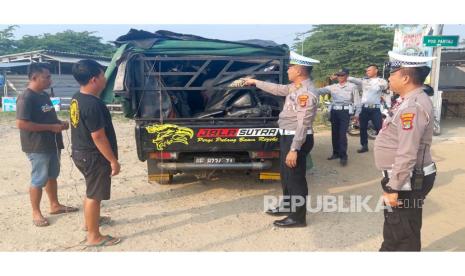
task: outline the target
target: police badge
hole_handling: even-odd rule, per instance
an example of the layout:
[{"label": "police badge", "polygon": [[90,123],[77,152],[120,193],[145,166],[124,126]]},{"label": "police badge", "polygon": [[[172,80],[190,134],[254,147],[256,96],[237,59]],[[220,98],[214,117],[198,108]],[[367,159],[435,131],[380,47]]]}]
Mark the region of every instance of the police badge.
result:
[{"label": "police badge", "polygon": [[298,98],[299,105],[302,107],[305,107],[307,105],[307,101],[309,97],[306,95],[300,95]]},{"label": "police badge", "polygon": [[413,128],[413,119],[415,115],[416,114],[410,113],[405,113],[401,115],[400,115],[402,127],[403,130],[409,130]]}]

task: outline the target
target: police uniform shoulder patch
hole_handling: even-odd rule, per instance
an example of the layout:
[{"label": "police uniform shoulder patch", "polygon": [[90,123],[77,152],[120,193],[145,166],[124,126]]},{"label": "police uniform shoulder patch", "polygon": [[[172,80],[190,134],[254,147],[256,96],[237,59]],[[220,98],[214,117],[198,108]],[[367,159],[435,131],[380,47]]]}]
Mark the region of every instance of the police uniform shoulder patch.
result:
[{"label": "police uniform shoulder patch", "polygon": [[404,113],[400,115],[401,123],[403,131],[404,130],[411,130],[413,127],[413,119],[415,115],[414,113]]},{"label": "police uniform shoulder patch", "polygon": [[309,96],[305,94],[301,94],[303,95],[298,96],[298,102],[301,107],[306,107],[307,105],[308,100]]}]

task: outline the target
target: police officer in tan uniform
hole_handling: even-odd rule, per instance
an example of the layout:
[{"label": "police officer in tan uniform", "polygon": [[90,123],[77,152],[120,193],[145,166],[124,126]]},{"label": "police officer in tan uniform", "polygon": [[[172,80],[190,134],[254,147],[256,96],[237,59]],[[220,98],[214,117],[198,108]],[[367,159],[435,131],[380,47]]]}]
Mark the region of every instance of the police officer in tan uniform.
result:
[{"label": "police officer in tan uniform", "polygon": [[400,98],[391,109],[375,142],[374,151],[375,162],[378,169],[382,171],[384,177],[381,182],[384,200],[387,207],[384,212],[385,216],[383,234],[384,240],[379,251],[421,251],[421,241],[420,232],[422,224],[422,207],[423,201],[433,186],[436,174],[436,168],[431,156],[431,149],[433,130],[433,107],[431,99],[423,90],[423,84],[430,70],[426,63],[434,58],[429,57],[407,56],[389,52],[391,62],[390,87],[394,92],[399,94]]},{"label": "police officer in tan uniform", "polygon": [[331,95],[330,116],[331,125],[332,143],[333,151],[331,156],[327,158],[329,160],[340,159],[340,164],[343,166],[347,165],[348,156],[347,153],[347,132],[351,116],[355,110],[355,107],[359,105],[360,99],[358,90],[356,85],[347,81],[349,74],[349,69],[344,68],[331,77],[331,80],[336,79],[337,77],[338,83],[320,88],[317,91],[319,95],[329,94]]},{"label": "police officer in tan uniform", "polygon": [[320,62],[291,52],[288,71],[288,78],[291,84],[287,85],[282,85],[251,79],[245,79],[245,85],[254,85],[258,88],[264,91],[274,95],[286,97],[283,110],[280,114],[278,123],[281,131],[280,142],[281,161],[280,169],[284,200],[281,206],[266,212],[271,215],[282,216],[286,215],[287,217],[283,219],[274,221],[274,225],[280,227],[306,227],[306,198],[308,195],[308,188],[306,178],[306,159],[314,144],[312,124],[316,114],[318,100],[315,94],[315,88],[313,83],[310,78],[311,69],[314,63]]}]

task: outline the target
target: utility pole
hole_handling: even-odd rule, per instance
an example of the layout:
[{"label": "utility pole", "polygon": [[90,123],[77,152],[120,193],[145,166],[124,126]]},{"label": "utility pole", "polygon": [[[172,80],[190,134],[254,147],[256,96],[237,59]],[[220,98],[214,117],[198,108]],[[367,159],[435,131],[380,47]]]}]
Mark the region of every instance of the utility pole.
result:
[{"label": "utility pole", "polygon": [[301,55],[305,55],[303,54],[304,48],[305,35],[308,33],[304,32],[301,32],[303,33],[296,33],[296,34],[298,38],[301,42]]},{"label": "utility pole", "polygon": [[303,52],[304,48],[303,50],[304,46],[303,48],[304,44],[304,39],[302,40],[301,49],[301,55],[303,56],[304,55]]},{"label": "utility pole", "polygon": [[[442,97],[442,91],[438,91],[440,70],[441,59],[441,55],[442,47],[438,46],[433,48],[433,57],[437,58],[432,62],[431,77],[431,85],[434,90],[433,102],[434,120],[434,129],[433,133],[436,135],[440,135],[441,131],[440,126],[441,115]],[[442,35],[444,25],[438,25],[433,25],[433,36]]]}]

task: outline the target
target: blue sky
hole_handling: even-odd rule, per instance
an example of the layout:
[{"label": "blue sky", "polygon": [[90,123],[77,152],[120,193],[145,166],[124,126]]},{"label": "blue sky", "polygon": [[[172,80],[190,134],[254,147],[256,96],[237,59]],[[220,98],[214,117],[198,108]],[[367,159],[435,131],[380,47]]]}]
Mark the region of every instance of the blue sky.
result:
[{"label": "blue sky", "polygon": [[[97,25],[86,25],[82,24],[76,25],[66,24],[44,25],[28,24],[30,25],[21,25],[15,32],[15,37],[19,38],[25,35],[37,35],[45,33],[54,33],[70,29],[76,31],[95,31],[97,36],[102,37],[104,41],[111,41],[124,34],[131,28],[142,29],[149,31],[154,31],[162,29],[171,31],[198,35],[210,38],[229,40],[258,39],[272,40],[280,44],[284,44],[292,45],[297,33],[304,32],[310,30],[312,25],[295,25],[287,24],[273,25],[269,24],[251,25],[241,25],[237,24],[221,25],[130,25],[103,24]],[[443,35],[459,35],[461,40],[465,38],[465,24],[463,25],[445,25]],[[4,28],[8,25],[0,25],[0,29]]]},{"label": "blue sky", "polygon": [[[114,40],[119,36],[127,33],[130,28],[141,29],[149,31],[154,31],[162,29],[182,33],[193,34],[210,38],[229,40],[257,39],[272,40],[280,44],[283,43],[288,44],[293,42],[297,32],[304,32],[309,30],[312,25],[287,25],[283,24],[279,25],[210,25],[117,25],[112,24],[90,25],[68,25],[21,25],[15,32],[15,37],[19,38],[25,35],[36,35],[44,33],[54,33],[69,29],[76,31],[96,31],[96,35],[102,37],[104,41],[109,41]],[[0,28],[4,28],[7,25],[0,25]]]}]

